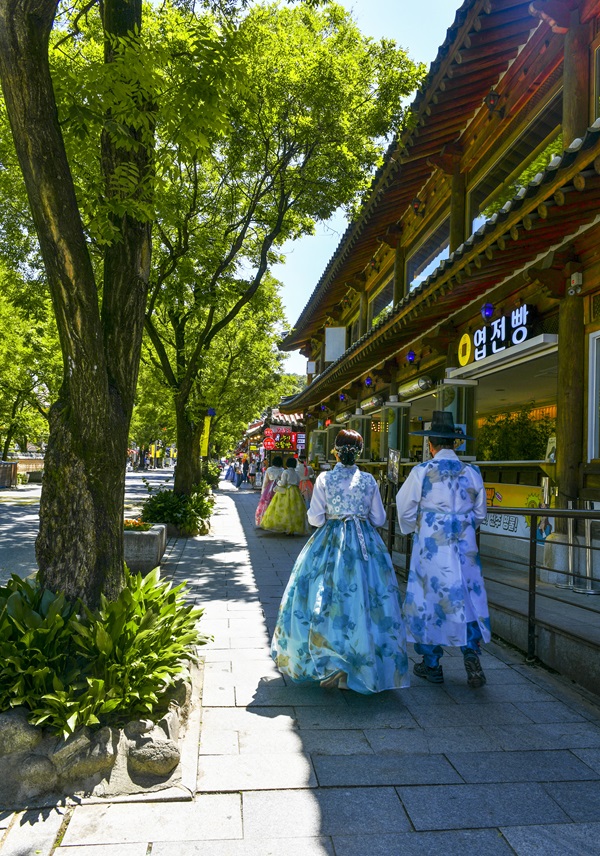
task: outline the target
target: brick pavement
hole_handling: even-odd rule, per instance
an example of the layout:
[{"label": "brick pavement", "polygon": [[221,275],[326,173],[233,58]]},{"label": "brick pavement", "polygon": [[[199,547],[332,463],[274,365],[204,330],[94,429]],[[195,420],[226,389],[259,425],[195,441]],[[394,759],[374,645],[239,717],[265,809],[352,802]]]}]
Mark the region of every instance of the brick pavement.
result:
[{"label": "brick pavement", "polygon": [[482,659],[489,679],[486,687],[471,691],[466,685],[461,656],[445,655],[445,685],[436,687],[414,677],[412,688],[365,698],[350,692],[289,686],[269,658],[269,642],[283,588],[304,539],[257,533],[252,523],[257,494],[226,488],[220,493],[211,537],[175,542],[163,571],[188,580],[192,594],[205,608],[202,628],[215,639],[202,650],[205,660],[202,721],[196,794],[187,802],[150,801],[88,805],[14,815],[0,812],[0,834],[8,828],[0,852],[3,856],[313,856],[413,856],[443,852],[447,856],[462,856],[466,849],[492,856],[507,854],[600,854],[600,709],[597,699],[543,670],[525,664],[521,655],[492,642]]}]

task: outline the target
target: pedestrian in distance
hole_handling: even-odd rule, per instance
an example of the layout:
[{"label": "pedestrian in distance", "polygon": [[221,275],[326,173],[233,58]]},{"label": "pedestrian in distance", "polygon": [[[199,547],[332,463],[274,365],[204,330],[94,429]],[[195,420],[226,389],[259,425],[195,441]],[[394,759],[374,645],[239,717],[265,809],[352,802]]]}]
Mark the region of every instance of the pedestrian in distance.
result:
[{"label": "pedestrian in distance", "polygon": [[351,689],[366,695],[409,685],[405,634],[396,579],[388,552],[376,528],[382,525],[386,518],[376,481],[371,474],[359,470],[355,462],[364,445],[359,432],[344,429],[338,433],[333,451],[337,461],[333,469],[317,476],[308,515],[309,523],[318,528],[305,545],[295,564],[281,603],[271,648],[272,656],[279,670],[298,683],[318,682],[325,688]]},{"label": "pedestrian in distance", "polygon": [[456,439],[470,439],[455,428],[451,412],[433,411],[431,429],[411,432],[412,435],[428,436],[431,459],[414,467],[397,494],[396,503],[399,526],[403,534],[414,533],[409,572],[403,610],[408,640],[415,643],[415,651],[424,658],[413,667],[414,674],[433,683],[442,683],[444,679],[440,662],[444,646],[460,647],[463,654],[468,685],[476,689],[487,682],[479,658],[481,641],[487,642],[491,639],[488,607],[475,531],[487,514],[484,485],[478,468],[460,460],[453,450]]},{"label": "pedestrian in distance", "polygon": [[263,477],[263,482],[260,499],[255,514],[255,526],[260,527],[263,515],[272,499],[277,482],[283,473],[283,459],[279,454],[273,457],[272,465],[266,467]]},{"label": "pedestrian in distance", "polygon": [[271,500],[262,517],[260,528],[289,535],[305,535],[308,531],[306,508],[305,503],[299,488],[300,476],[297,470],[297,460],[293,457],[289,457],[286,461],[285,469],[279,478]]},{"label": "pedestrian in distance", "polygon": [[306,463],[306,459],[303,457],[299,457],[298,469],[300,477],[299,488],[305,502],[307,508],[309,507],[313,492],[313,484],[314,472],[313,468]]}]

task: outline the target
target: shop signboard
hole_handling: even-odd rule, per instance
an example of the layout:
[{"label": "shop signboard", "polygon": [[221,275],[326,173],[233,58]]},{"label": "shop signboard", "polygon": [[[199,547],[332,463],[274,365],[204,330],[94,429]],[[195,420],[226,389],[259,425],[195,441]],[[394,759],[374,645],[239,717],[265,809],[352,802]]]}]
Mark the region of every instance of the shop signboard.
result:
[{"label": "shop signboard", "polygon": [[275,441],[273,437],[269,437],[265,437],[263,442],[263,446],[266,451],[271,451],[275,450],[276,446]]},{"label": "shop signboard", "polygon": [[279,429],[274,429],[273,439],[275,445],[275,449],[282,451],[295,451],[296,449],[297,433],[289,430],[281,431],[280,433]]},{"label": "shop signboard", "polygon": [[272,437],[273,435],[273,430],[270,428],[268,427],[264,429],[263,433],[264,437]]},{"label": "shop signboard", "polygon": [[306,433],[297,433],[296,438],[296,445],[298,450],[305,449],[306,445]]},{"label": "shop signboard", "polygon": [[528,304],[522,304],[511,311],[510,314],[493,320],[477,329],[472,333],[465,333],[460,340],[458,350],[458,359],[460,366],[464,366],[473,361],[477,362],[495,354],[499,353],[512,346],[521,344],[530,338],[534,311],[534,307]]},{"label": "shop signboard", "polygon": [[554,519],[543,514],[544,505],[542,487],[485,482],[485,486],[487,498],[488,513],[480,528],[482,533],[491,533],[499,535],[526,538],[530,538],[530,530],[531,518],[525,515],[502,515],[494,513],[494,508],[502,507],[507,508],[529,508],[538,510],[538,523],[536,540],[543,542],[554,529]]}]

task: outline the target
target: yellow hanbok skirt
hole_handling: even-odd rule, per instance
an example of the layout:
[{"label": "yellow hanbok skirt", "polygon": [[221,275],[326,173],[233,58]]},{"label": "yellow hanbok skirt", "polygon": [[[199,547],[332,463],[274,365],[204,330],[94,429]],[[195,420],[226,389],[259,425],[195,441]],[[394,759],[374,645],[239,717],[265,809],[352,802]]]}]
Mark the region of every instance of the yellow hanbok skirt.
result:
[{"label": "yellow hanbok skirt", "polygon": [[297,485],[291,485],[276,488],[272,499],[262,517],[260,528],[281,533],[302,535],[307,534],[308,528],[305,502]]}]

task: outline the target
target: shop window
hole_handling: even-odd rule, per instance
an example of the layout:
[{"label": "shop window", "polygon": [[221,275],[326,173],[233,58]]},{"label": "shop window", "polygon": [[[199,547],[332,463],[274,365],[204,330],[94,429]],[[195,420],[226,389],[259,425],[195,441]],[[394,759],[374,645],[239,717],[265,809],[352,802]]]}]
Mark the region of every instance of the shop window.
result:
[{"label": "shop window", "polygon": [[369,303],[369,328],[376,326],[384,317],[387,312],[392,308],[393,302],[393,276]]},{"label": "shop window", "polygon": [[536,174],[545,170],[552,157],[563,152],[563,143],[561,131],[562,115],[562,92],[558,92],[551,100],[536,116],[517,140],[494,165],[476,186],[469,196],[469,205],[472,233],[498,211],[534,178]]},{"label": "shop window", "polygon": [[590,335],[589,397],[588,451],[590,460],[600,458],[600,332]]},{"label": "shop window", "polygon": [[359,336],[359,317],[357,316],[347,327],[347,349],[358,340]]},{"label": "shop window", "polygon": [[408,260],[407,269],[407,280],[409,284],[409,290],[416,288],[438,267],[442,260],[448,258],[449,253],[450,221],[447,217],[412,255]]}]

